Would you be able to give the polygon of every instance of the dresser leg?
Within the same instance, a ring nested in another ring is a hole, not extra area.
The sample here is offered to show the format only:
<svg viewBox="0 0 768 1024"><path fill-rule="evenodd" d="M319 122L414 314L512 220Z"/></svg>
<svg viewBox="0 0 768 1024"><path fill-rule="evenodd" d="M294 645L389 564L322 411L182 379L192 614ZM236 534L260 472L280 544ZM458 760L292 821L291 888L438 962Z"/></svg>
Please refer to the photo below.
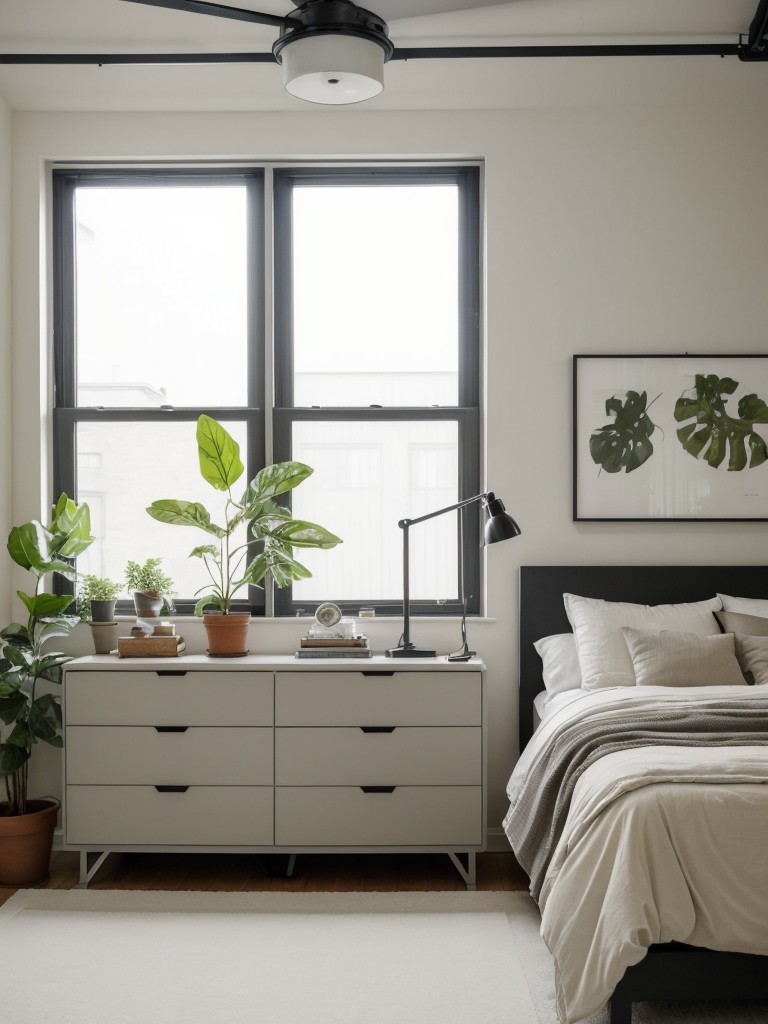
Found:
<svg viewBox="0 0 768 1024"><path fill-rule="evenodd" d="M97 855L91 854L88 851L80 850L80 871L78 884L74 888L81 889L85 889L106 860L110 855L109 851L103 852ZM89 856L96 856L96 859L89 865Z"/></svg>
<svg viewBox="0 0 768 1024"><path fill-rule="evenodd" d="M476 890L476 855L474 851L468 852L463 854L451 851L449 851L448 855L459 873L465 882L468 890L472 891ZM465 862L460 858L467 858Z"/></svg>

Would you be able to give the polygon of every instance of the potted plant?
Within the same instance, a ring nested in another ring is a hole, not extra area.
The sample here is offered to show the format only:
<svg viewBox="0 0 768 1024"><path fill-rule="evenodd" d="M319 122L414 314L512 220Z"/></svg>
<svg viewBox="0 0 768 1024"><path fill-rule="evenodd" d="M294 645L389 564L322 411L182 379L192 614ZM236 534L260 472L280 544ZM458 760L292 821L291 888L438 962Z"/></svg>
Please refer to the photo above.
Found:
<svg viewBox="0 0 768 1024"><path fill-rule="evenodd" d="M212 487L227 494L223 526L212 522L210 513L201 503L172 499L154 501L147 511L155 520L176 525L194 526L214 538L216 542L194 547L189 556L202 559L212 582L195 594L202 594L195 608L195 615L203 615L208 641L208 652L214 656L235 656L247 653L247 633L250 613L233 613L232 604L238 592L250 585L259 585L269 572L279 588L312 573L292 556L294 547L329 549L342 541L320 525L293 519L290 509L278 504L274 499L297 486L313 472L309 466L293 461L270 465L260 471L238 499L231 490L244 473L238 444L220 423L204 414L198 418L196 435L201 475ZM246 529L245 541L241 543L232 540L236 530L244 525ZM215 613L203 614L206 608L216 609Z"/></svg>
<svg viewBox="0 0 768 1024"><path fill-rule="evenodd" d="M114 621L116 600L123 586L107 578L103 578L90 574L85 574L82 578L77 593L77 604L78 612L82 621L100 623L110 623Z"/></svg>
<svg viewBox="0 0 768 1024"><path fill-rule="evenodd" d="M137 617L157 617L165 610L169 610L170 603L169 598L175 593L173 580L160 569L162 558L149 558L142 564L129 560L126 566L125 574L126 584L133 597Z"/></svg>
<svg viewBox="0 0 768 1024"><path fill-rule="evenodd" d="M13 561L33 575L34 592L16 591L27 611L26 623L10 623L0 633L0 775L4 778L6 800L0 804L0 884L20 886L36 881L47 873L54 829L59 805L58 800L28 800L28 766L34 745L40 741L62 747L60 696L43 690L45 684L60 684L62 667L70 658L60 652L46 650L52 638L66 636L78 621L78 616L65 614L74 597L43 591L43 578L49 573L56 573L68 579L75 579L74 559L92 543L88 504L78 505L63 493L53 508L50 526L34 521L12 528L6 546Z"/></svg>

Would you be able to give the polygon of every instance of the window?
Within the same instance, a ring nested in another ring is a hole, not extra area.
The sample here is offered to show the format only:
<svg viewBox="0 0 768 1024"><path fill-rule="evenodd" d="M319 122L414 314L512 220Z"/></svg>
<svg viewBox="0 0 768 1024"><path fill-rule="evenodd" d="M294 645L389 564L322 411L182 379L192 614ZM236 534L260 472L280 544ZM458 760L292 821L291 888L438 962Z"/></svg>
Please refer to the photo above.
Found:
<svg viewBox="0 0 768 1024"><path fill-rule="evenodd" d="M249 479L267 462L296 458L316 470L291 496L295 515L322 523L345 541L331 552L301 552L314 577L271 595L253 587L248 601L253 611L292 614L331 599L350 612L365 604L382 612L399 610L402 599L402 533L396 524L479 492L479 173L477 167L265 168L54 171L56 486L98 508L98 539L82 559L81 570L122 580L125 562L159 556L177 585L179 610L190 611L195 591L204 585L199 560L186 558L199 536L152 521L143 511L155 498L176 497L212 504L212 490L199 478L193 427L201 411L220 419L241 444ZM470 612L479 610L479 512L476 506L420 524L411 537L411 590L414 612L457 611L460 597L459 551ZM265 225L271 217L275 249L265 258Z"/></svg>

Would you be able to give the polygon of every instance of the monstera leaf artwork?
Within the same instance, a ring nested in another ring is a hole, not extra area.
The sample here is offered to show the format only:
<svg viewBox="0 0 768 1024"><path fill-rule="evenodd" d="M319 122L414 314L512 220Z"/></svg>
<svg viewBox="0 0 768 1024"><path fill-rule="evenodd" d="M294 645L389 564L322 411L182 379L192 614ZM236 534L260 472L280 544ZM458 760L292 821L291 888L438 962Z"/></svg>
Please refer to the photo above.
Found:
<svg viewBox="0 0 768 1024"><path fill-rule="evenodd" d="M628 474L642 465L653 455L654 448L650 438L656 427L647 412L647 392L626 391L624 401L615 396L606 401L606 415L614 415L614 421L594 430L589 439L590 453L593 461L608 473L617 473L624 469Z"/></svg>
<svg viewBox="0 0 768 1024"><path fill-rule="evenodd" d="M755 423L768 423L768 405L755 394L744 395L738 402L734 416L727 410L728 396L732 395L740 385L731 378L713 375L695 374L695 387L684 392L675 403L674 416L676 421L683 424L676 433L685 451L697 459L701 459L714 468L718 468L728 455L727 471L739 471L761 465L768 459L768 452L765 441L754 429Z"/></svg>

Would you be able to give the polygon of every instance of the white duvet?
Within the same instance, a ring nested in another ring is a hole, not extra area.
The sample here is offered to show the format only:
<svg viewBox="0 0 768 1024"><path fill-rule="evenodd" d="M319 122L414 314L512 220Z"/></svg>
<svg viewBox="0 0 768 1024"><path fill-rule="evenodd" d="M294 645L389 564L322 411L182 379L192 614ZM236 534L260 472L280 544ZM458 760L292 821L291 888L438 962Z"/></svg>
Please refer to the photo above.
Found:
<svg viewBox="0 0 768 1024"><path fill-rule="evenodd" d="M587 768L576 785L564 831L551 859L539 899L542 916L542 935L555 960L559 1017L570 1024L592 1013L605 1003L627 967L641 960L652 943L678 941L714 949L768 954L768 775L768 746L638 747L608 754ZM766 698L768 687L725 687L683 688L648 687L568 692L549 708L546 718L523 753L507 788L513 805L528 774L562 723L597 714L604 716L642 708L651 717L655 709L668 704Z"/></svg>

